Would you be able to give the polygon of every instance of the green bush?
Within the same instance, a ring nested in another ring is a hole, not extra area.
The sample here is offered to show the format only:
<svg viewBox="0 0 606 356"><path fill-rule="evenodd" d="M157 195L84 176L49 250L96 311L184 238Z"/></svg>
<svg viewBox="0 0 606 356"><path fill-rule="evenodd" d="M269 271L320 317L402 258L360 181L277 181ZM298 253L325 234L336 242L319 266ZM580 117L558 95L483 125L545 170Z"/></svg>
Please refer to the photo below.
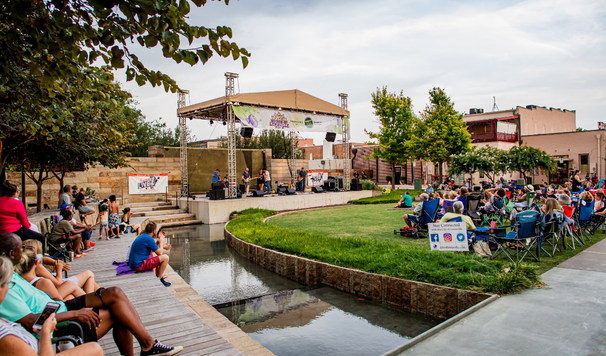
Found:
<svg viewBox="0 0 606 356"><path fill-rule="evenodd" d="M387 182L391 182L392 181L392 177L390 176L386 176L385 178Z"/></svg>
<svg viewBox="0 0 606 356"><path fill-rule="evenodd" d="M264 223L263 218L271 215L271 211L253 213L249 211L228 223L227 229L240 239L273 250L335 265L398 278L481 292L504 294L511 293L542 284L539 277L534 269L523 264L515 265L501 261L488 260L470 254L431 251L426 247L407 245L390 241L379 241L357 237L347 237L337 238L311 233L286 229Z"/></svg>
<svg viewBox="0 0 606 356"><path fill-rule="evenodd" d="M382 190L375 182L368 180L361 180L360 182L362 185L362 189L365 190Z"/></svg>

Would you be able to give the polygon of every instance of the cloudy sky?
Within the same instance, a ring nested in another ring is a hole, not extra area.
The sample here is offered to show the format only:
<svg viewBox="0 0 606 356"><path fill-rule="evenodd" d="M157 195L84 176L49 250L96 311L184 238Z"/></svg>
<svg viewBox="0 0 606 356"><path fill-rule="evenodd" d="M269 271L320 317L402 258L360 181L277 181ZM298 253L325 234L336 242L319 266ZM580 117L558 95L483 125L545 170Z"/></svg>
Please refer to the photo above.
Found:
<svg viewBox="0 0 606 356"><path fill-rule="evenodd" d="M370 101L372 92L382 85L411 97L416 111L421 111L427 103L428 90L437 86L445 89L461 113L475 107L492 110L494 95L500 110L531 104L577 111L577 127L596 130L598 121L606 121L606 4L603 0L455 1L385 0L332 0L231 0L228 7L222 2L209 0L203 8L192 7L189 23L211 27L223 25L232 27L234 41L252 53L248 68L243 71L241 63L215 56L205 65L178 64L163 58L159 49L135 51L146 64L172 76L183 89L189 89L191 104L223 96L226 71L240 73L239 88L242 93L264 91L298 89L333 103L338 104L338 93L349 93L353 143L369 140L363 129L378 130ZM122 73L118 72L117 77L139 102L139 107L149 120L160 118L171 127L177 126L176 107L177 94L166 94L162 88L138 87L134 81L126 83ZM224 126L194 120L188 122L197 139L215 138L225 134ZM305 134L320 145L323 135Z"/></svg>

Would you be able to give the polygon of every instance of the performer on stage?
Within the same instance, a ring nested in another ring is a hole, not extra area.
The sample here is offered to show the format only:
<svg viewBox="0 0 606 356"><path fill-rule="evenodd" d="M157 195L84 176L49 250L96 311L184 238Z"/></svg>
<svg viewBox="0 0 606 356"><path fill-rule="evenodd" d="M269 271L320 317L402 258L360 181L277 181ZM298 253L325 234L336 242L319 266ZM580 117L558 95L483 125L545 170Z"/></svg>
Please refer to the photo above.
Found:
<svg viewBox="0 0 606 356"><path fill-rule="evenodd" d="M264 182L265 182L264 178L263 169L260 169L259 174L257 179L258 183L258 190L264 190Z"/></svg>
<svg viewBox="0 0 606 356"><path fill-rule="evenodd" d="M300 191L303 192L305 191L305 186L307 174L307 171L305 171L304 167L302 167L299 173L299 183Z"/></svg>
<svg viewBox="0 0 606 356"><path fill-rule="evenodd" d="M250 184L250 180L251 180L248 167L242 175L242 179L246 186L246 189L245 194L249 195Z"/></svg>
<svg viewBox="0 0 606 356"><path fill-rule="evenodd" d="M212 178L212 182L219 182L220 175L219 171L220 172L218 168L213 172Z"/></svg>
<svg viewBox="0 0 606 356"><path fill-rule="evenodd" d="M268 194L270 194L272 193L271 182L270 174L268 170L264 170L263 172L263 176L265 181L265 187Z"/></svg>

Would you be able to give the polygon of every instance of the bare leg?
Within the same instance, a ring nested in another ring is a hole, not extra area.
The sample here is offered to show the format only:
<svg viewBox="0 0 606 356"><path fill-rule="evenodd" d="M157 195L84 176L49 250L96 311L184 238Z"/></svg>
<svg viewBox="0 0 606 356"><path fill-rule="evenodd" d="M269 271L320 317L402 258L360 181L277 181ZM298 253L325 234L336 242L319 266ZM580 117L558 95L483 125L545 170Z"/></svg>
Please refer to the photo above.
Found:
<svg viewBox="0 0 606 356"><path fill-rule="evenodd" d="M77 274L76 276L78 279L78 286L83 289L85 293L91 293L98 289L99 287L95 281L94 273L89 270L85 271Z"/></svg>
<svg viewBox="0 0 606 356"><path fill-rule="evenodd" d="M79 234L74 234L76 235L72 235L68 238L73 242L74 253L77 254L81 254L80 248L81 244L81 235Z"/></svg>
<svg viewBox="0 0 606 356"><path fill-rule="evenodd" d="M74 297L82 296L82 295L86 294L78 285L71 281L66 281L60 285L57 289L60 295L65 299L68 295L72 295Z"/></svg>
<svg viewBox="0 0 606 356"><path fill-rule="evenodd" d="M101 298L92 293L86 295L86 307L101 308L105 306L111 315L110 320L113 320L113 327L119 324L131 332L138 341L142 349L146 351L152 347L155 341L144 327L136 310L128 298L120 288L116 287L110 287L101 292ZM107 322L105 317L102 314L102 320L101 324L97 330L97 334L100 338L110 329L103 324ZM127 350L120 350L123 355L132 355L132 344L130 344L130 352Z"/></svg>
<svg viewBox="0 0 606 356"><path fill-rule="evenodd" d="M82 355L99 356L103 356L103 350L99 344L95 342L90 342L78 346L74 348L63 351L60 353L66 356L78 356Z"/></svg>
<svg viewBox="0 0 606 356"><path fill-rule="evenodd" d="M168 264L169 260L169 257L170 256L162 254L164 255L159 256L161 263L156 269L156 275L158 278L162 278L165 270Z"/></svg>

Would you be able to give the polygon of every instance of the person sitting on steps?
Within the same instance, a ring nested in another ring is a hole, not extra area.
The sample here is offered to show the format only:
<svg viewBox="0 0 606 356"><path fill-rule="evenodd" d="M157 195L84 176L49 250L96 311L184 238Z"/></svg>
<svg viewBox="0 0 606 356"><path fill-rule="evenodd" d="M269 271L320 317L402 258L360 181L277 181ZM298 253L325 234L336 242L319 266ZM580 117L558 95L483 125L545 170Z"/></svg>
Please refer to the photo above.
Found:
<svg viewBox="0 0 606 356"><path fill-rule="evenodd" d="M144 233L136 238L132 243L129 255L129 266L131 269L139 272L144 271L154 270L156 275L165 287L172 285L165 280L164 272L168 264L169 256L163 253L164 249L168 250L172 247L168 244L164 244L164 239L166 234L165 230L157 234L157 225L154 221L147 223ZM153 236L158 236L158 242L154 241ZM156 256L152 256L155 252Z"/></svg>

